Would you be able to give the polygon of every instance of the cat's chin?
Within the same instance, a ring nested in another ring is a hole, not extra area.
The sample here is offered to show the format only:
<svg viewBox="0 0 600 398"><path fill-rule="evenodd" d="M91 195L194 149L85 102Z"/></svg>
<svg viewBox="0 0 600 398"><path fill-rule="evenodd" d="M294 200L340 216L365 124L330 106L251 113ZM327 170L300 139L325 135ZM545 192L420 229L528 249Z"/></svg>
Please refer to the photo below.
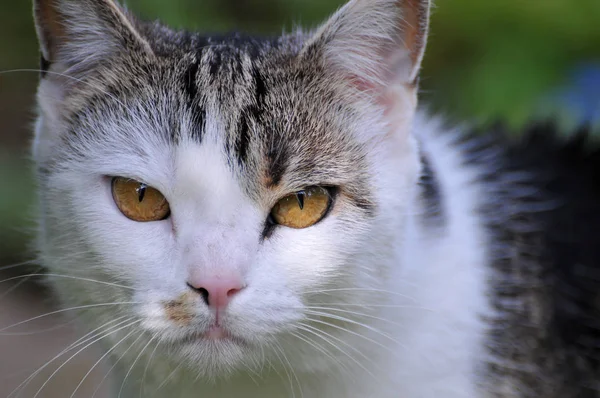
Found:
<svg viewBox="0 0 600 398"><path fill-rule="evenodd" d="M202 338L203 338L211 340L219 340L228 339L232 338L231 334L226 330L223 328L219 326L212 326L203 334Z"/></svg>
<svg viewBox="0 0 600 398"><path fill-rule="evenodd" d="M226 377L237 370L242 369L250 363L249 358L256 357L256 347L251 344L248 340L234 335L224 329L218 330L214 327L205 331L192 334L181 340L172 347L171 355L182 356L177 361L182 359L186 361L193 372L198 372L209 378L217 378Z"/></svg>

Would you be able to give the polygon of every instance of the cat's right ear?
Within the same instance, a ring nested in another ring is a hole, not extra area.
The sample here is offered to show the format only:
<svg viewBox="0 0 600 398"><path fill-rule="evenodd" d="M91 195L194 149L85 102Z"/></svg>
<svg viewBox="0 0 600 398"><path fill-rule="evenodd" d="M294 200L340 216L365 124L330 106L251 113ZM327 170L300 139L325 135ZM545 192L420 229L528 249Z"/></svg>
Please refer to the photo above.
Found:
<svg viewBox="0 0 600 398"><path fill-rule="evenodd" d="M404 126L416 109L417 97L417 78L426 46L431 0L351 0L337 11L305 44L301 56L311 67L315 65L320 66L331 84L341 87L346 93L357 94L359 98L365 99L376 106L382 107L385 115L392 116L388 121L394 131L408 131Z"/></svg>
<svg viewBox="0 0 600 398"><path fill-rule="evenodd" d="M137 30L133 21L113 0L34 0L34 13L36 29L40 45L42 59L41 63L42 75L49 69L55 74L66 73L77 78L99 64L105 62L120 52L135 50L146 52L152 51L148 43Z"/></svg>
<svg viewBox="0 0 600 398"><path fill-rule="evenodd" d="M308 42L303 52L317 53L326 67L333 69L344 77L351 78L359 86L374 88L384 88L392 84L415 84L425 49L427 38L431 0L350 0L321 27Z"/></svg>

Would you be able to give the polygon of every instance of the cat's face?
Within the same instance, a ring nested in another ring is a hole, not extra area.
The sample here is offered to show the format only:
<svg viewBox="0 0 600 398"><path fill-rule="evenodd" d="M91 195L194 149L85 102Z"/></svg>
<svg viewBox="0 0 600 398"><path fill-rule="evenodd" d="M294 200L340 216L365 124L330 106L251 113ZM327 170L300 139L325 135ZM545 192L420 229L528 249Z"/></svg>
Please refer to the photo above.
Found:
<svg viewBox="0 0 600 398"><path fill-rule="evenodd" d="M416 152L408 131L414 106L414 79L423 48L423 31L399 26L403 18L415 18L415 26L426 26L427 2L353 1L314 35L292 35L269 41L247 40L236 36L208 39L135 22L110 1L37 1L36 10L43 55L50 68L39 85L40 116L33 148L39 171L42 215L40 249L44 264L56 272L97 279L114 285L74 279L55 281L61 296L72 303L128 303L98 309L98 321L127 314L151 338L166 344L174 359L185 357L203 374L260 362L267 355L305 345L299 352L319 353L296 337L300 330L325 328L324 322L337 323L318 314L339 304L370 304L382 299L376 292L384 283L388 268L394 265L394 241L399 240L418 172ZM328 327L334 335L346 333L343 328ZM298 353L290 360L305 363Z"/></svg>

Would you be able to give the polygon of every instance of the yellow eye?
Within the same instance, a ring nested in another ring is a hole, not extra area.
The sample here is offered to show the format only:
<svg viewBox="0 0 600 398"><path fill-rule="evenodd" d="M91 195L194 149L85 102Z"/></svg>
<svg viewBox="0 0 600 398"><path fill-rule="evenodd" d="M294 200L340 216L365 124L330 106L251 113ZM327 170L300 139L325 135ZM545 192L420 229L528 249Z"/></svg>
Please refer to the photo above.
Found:
<svg viewBox="0 0 600 398"><path fill-rule="evenodd" d="M158 190L138 181L121 177L115 177L112 181L112 192L113 198L117 206L122 213L131 220L143 222L163 220L167 218L170 214L170 209L169 204L166 199Z"/></svg>
<svg viewBox="0 0 600 398"><path fill-rule="evenodd" d="M273 208L271 212L272 219L278 224L289 227L299 229L308 227L313 225L323 218L329 208L331 200L328 190L322 187L315 186L286 196L279 200Z"/></svg>

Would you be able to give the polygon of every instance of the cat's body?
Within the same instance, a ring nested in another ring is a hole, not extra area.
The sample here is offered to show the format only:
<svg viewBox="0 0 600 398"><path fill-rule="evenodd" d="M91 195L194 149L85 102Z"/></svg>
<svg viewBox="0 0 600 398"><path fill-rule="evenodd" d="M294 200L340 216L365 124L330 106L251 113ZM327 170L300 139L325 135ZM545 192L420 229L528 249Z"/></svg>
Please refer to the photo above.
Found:
<svg viewBox="0 0 600 398"><path fill-rule="evenodd" d="M209 39L134 20L109 0L37 0L36 15L44 72L39 91L40 114L34 147L40 185L41 218L39 240L40 258L52 273L76 277L48 277L64 305L94 305L79 314L91 332L95 328L115 366L115 396L215 397L398 398L435 397L583 397L596 374L594 358L570 346L553 319L564 301L553 301L557 267L568 267L568 260L547 258L547 212L562 218L558 193L543 194L537 169L511 165L513 153L497 145L463 138L459 132L445 132L439 123L416 114L416 76L425 45L429 7L428 1L353 0L317 32L263 41L235 35ZM138 204L121 204L128 193L117 188L133 179L156 189L145 196L146 185L137 185ZM149 199L165 197L151 212L139 210ZM318 192L327 203L309 223L307 213L320 206ZM595 265L592 254L583 264L586 271ZM299 200L282 204L291 193Z"/></svg>

